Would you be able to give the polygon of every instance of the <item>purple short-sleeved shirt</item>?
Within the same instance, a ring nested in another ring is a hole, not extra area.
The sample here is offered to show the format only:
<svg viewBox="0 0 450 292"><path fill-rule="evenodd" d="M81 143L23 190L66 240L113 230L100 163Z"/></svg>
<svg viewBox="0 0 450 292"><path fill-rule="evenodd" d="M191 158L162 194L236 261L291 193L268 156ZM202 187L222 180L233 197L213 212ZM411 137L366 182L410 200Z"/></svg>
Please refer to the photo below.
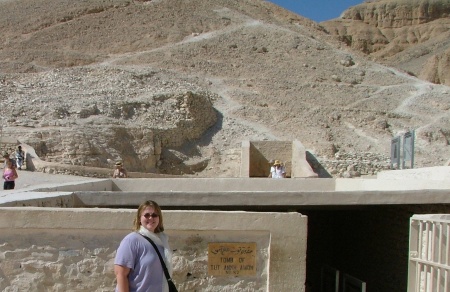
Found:
<svg viewBox="0 0 450 292"><path fill-rule="evenodd" d="M128 276L130 292L158 292L163 291L163 280L165 280L161 263L152 245L141 235L135 232L134 232L127 235L121 242L116 254L114 264L130 268L130 272ZM164 251L163 247L158 246L160 253L164 256Z"/></svg>

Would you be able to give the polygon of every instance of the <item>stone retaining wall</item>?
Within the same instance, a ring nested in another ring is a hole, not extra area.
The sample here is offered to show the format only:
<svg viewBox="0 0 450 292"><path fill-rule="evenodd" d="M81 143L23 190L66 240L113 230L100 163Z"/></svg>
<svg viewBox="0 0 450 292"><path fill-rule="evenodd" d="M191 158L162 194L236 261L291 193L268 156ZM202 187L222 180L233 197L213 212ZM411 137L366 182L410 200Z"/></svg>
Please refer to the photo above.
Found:
<svg viewBox="0 0 450 292"><path fill-rule="evenodd" d="M0 137L0 153L2 154L0 158L0 161L3 162L3 155L5 152L10 154L11 159L13 157L17 147L19 144L19 142L15 139L7 137Z"/></svg>
<svg viewBox="0 0 450 292"><path fill-rule="evenodd" d="M297 213L270 213L187 211L163 211L165 227L170 238L171 247L174 251L174 279L180 291L304 291L306 272L306 256L307 218ZM115 209L75 209L37 208L0 208L0 280L0 291L113 291L115 284L113 265L116 250L121 240L130 230L135 210ZM243 243L256 243L256 273L249 276L212 276L208 270L208 246L210 242Z"/></svg>
<svg viewBox="0 0 450 292"><path fill-rule="evenodd" d="M325 169L334 177L350 178L355 177L359 177L363 175L375 175L380 172L390 169L390 159L389 157L370 152L362 153L347 153L339 152L335 154L335 159L321 159L320 162ZM314 169L319 166L313 166Z"/></svg>
<svg viewBox="0 0 450 292"><path fill-rule="evenodd" d="M26 154L26 169L28 170L35 171L52 174L56 174L73 175L94 178L111 178L114 169L112 167L111 169L98 167L93 167L77 165L65 164L55 162L51 162L45 161L40 159L32 146L23 143L21 144ZM138 178L170 177L176 177L172 175L167 175L154 173L132 172L128 172L129 177Z"/></svg>

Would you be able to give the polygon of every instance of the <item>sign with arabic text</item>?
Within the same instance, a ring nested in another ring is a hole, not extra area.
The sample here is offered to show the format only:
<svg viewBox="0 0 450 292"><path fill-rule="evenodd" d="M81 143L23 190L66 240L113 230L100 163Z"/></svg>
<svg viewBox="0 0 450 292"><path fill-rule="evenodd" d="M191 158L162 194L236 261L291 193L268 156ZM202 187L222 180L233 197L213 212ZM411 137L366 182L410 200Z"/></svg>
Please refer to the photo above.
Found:
<svg viewBox="0 0 450 292"><path fill-rule="evenodd" d="M208 243L208 274L214 276L256 276L256 243Z"/></svg>

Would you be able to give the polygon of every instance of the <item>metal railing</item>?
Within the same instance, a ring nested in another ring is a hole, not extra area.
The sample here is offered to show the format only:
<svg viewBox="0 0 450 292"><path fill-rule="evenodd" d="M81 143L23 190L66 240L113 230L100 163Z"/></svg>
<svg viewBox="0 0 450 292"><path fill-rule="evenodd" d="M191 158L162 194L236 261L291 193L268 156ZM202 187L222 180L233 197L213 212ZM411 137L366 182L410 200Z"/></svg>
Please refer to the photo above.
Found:
<svg viewBox="0 0 450 292"><path fill-rule="evenodd" d="M450 214L435 214L431 215L414 215L410 220L409 264L408 267L408 292L450 292Z"/></svg>

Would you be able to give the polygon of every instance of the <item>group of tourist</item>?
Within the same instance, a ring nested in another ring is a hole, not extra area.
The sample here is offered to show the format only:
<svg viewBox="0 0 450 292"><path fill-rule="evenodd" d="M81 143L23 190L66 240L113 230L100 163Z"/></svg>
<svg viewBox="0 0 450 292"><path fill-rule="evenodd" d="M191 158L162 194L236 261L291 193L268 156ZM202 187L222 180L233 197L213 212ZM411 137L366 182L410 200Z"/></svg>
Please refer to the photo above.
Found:
<svg viewBox="0 0 450 292"><path fill-rule="evenodd" d="M162 212L160 207L155 201L146 201L138 207L137 211L133 224L133 232L125 236L118 247L114 263L114 270L117 281L116 292L131 291L141 292L148 291L172 292L176 290L171 278L172 270L172 252L168 243L168 237L164 232ZM15 185L15 181L18 177L17 169L22 169L25 159L25 154L20 145L15 152L14 158L7 152L3 152L4 164L3 174L4 184L4 190L14 189ZM113 178L124 178L128 177L127 172L123 167L122 162L117 162L115 170L113 174Z"/></svg>
<svg viewBox="0 0 450 292"><path fill-rule="evenodd" d="M147 291L170 292L177 291L171 279L172 271L172 252L168 243L168 237L164 232L162 212L158 204L153 201L146 201L138 207L137 211L133 224L133 232L125 236L118 247L114 263L114 270L117 282L116 292L133 291L142 292ZM269 178L286 178L286 171L284 166L279 160L275 160L270 169ZM113 175L114 178L120 178L127 177L127 173L123 166L122 162L117 162Z"/></svg>
<svg viewBox="0 0 450 292"><path fill-rule="evenodd" d="M116 292L131 291L141 292L146 291L170 292L177 291L171 278L172 272L172 252L168 243L168 237L164 232L162 212L160 207L156 202L148 200L139 206L136 213L133 224L133 231L123 238L117 250L114 263L114 270L117 282ZM22 169L25 155L20 145L15 154L15 159L11 159L9 154L5 152L3 156L5 162L3 174L4 184L4 189L14 189L15 185L15 179L19 178L16 169ZM285 168L279 160L275 160L270 169L270 178L286 178L286 173ZM113 178L124 178L129 177L125 169L122 162L116 162L113 174Z"/></svg>
<svg viewBox="0 0 450 292"><path fill-rule="evenodd" d="M11 158L8 152L3 153L4 164L3 173L2 178L3 176L4 184L3 189L6 190L15 189L15 181L18 177L17 169L21 170L25 162L25 153L20 145L19 145L16 150L14 154L14 158Z"/></svg>
<svg viewBox="0 0 450 292"><path fill-rule="evenodd" d="M114 270L117 282L116 292L133 291L139 292L149 291L168 292L177 291L171 278L172 272L172 252L168 243L168 238L164 231L162 212L160 207L155 201L146 201L138 207L133 224L133 231L123 238L117 250L114 263ZM286 178L286 171L284 166L279 160L275 160L270 169L269 177L274 178ZM113 176L115 178L127 177L127 173L123 166L122 162L118 162L114 171Z"/></svg>
<svg viewBox="0 0 450 292"><path fill-rule="evenodd" d="M168 243L168 237L164 232L162 212L160 207L155 201L147 201L139 206L133 223L133 232L125 236L118 247L114 263L114 270L117 281L116 292L131 291L141 292L148 291L172 292L176 290L171 278L172 270L172 252ZM4 190L14 189L15 185L15 181L18 177L17 169L22 169L25 159L25 154L21 146L18 146L13 159L8 152L3 152L4 164L3 174L4 184ZM113 175L114 178L124 178L128 177L127 172L123 166L122 162L117 162Z"/></svg>
<svg viewBox="0 0 450 292"><path fill-rule="evenodd" d="M17 169L21 171L24 166L25 162L25 153L20 145L19 145L16 150L14 154L14 158L11 157L10 153L6 152L3 153L4 164L3 169L3 175L4 185L3 189L6 190L15 189L15 181L18 177ZM115 169L112 175L113 178L127 178L128 174L121 161L115 163Z"/></svg>
<svg viewBox="0 0 450 292"><path fill-rule="evenodd" d="M114 270L117 282L116 292L129 291L155 291L168 292L177 291L171 278L172 272L172 252L168 243L168 237L164 232L162 212L160 207L155 201L146 201L138 207L137 211L133 224L133 232L125 236L118 247L114 263ZM4 184L4 190L15 188L15 181L18 177L17 169L22 169L25 159L25 154L20 145L14 155L15 159L11 158L9 153L6 152L2 155L5 161L3 174ZM285 168L279 160L275 160L271 167L269 177L274 178L286 178L286 173ZM112 178L127 178L128 174L122 162L116 162Z"/></svg>

